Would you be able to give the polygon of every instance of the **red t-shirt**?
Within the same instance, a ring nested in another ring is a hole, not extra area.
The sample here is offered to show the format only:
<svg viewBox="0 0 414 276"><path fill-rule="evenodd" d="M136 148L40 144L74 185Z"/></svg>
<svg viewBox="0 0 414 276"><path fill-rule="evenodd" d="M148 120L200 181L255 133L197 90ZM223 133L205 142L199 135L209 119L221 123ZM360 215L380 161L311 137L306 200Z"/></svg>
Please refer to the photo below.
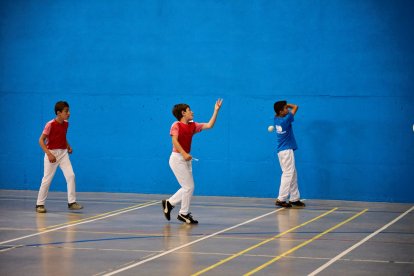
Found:
<svg viewBox="0 0 414 276"><path fill-rule="evenodd" d="M68 127L68 122L66 121L60 124L54 119L47 123L43 131L43 132L47 137L46 145L48 149L65 149L67 148L67 144L66 135Z"/></svg>
<svg viewBox="0 0 414 276"><path fill-rule="evenodd" d="M191 148L191 144L193 135L197 133L202 131L203 124L202 123L190 122L187 124L177 121L175 122L174 122L171 128L170 133L171 136L178 136L178 141L183 149L188 153L190 153ZM178 151L173 145L173 152L178 152Z"/></svg>

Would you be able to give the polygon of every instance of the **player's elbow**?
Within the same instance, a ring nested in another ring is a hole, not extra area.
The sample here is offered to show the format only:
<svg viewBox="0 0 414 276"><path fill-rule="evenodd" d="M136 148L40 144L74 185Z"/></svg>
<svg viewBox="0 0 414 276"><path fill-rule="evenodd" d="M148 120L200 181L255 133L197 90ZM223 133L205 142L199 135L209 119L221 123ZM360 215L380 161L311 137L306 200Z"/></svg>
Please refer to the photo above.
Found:
<svg viewBox="0 0 414 276"><path fill-rule="evenodd" d="M215 125L211 124L207 123L209 124L205 124L203 129L209 129L213 128L213 126Z"/></svg>

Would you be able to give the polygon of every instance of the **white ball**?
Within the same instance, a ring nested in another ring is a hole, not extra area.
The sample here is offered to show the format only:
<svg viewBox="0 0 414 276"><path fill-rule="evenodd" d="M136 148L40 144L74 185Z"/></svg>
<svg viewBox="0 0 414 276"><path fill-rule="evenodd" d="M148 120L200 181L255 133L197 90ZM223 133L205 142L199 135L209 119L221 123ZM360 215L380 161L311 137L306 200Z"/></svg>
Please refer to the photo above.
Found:
<svg viewBox="0 0 414 276"><path fill-rule="evenodd" d="M274 130L274 126L269 126L268 129L269 132L272 132Z"/></svg>

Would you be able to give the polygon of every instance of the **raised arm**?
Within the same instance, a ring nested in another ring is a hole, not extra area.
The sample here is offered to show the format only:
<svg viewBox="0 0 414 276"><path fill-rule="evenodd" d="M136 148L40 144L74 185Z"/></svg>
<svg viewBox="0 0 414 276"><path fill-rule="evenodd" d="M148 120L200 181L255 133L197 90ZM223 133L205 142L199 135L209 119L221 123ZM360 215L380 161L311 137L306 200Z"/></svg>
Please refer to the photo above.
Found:
<svg viewBox="0 0 414 276"><path fill-rule="evenodd" d="M288 103L287 106L290 110L291 108L291 111L292 115L295 115L298 109L298 106L297 105Z"/></svg>
<svg viewBox="0 0 414 276"><path fill-rule="evenodd" d="M214 124L215 124L218 113L221 107L223 101L222 99L218 99L215 104L215 106L213 114L209 122L204 124L202 129L208 129L213 128Z"/></svg>

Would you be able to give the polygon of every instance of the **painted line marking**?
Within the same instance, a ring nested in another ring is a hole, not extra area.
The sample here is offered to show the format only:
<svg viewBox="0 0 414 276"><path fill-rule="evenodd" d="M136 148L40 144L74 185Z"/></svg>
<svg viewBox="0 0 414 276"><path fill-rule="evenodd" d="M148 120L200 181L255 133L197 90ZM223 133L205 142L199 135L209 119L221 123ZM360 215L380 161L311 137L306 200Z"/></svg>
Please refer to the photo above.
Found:
<svg viewBox="0 0 414 276"><path fill-rule="evenodd" d="M88 199L84 199L83 197L82 202L88 202L88 206L92 204L99 204L103 203L109 205L127 205L132 204L139 200L139 199L124 201L104 201L102 198L99 202L95 199L94 199L90 201ZM36 199L31 198L33 197L29 197L27 198L0 198L0 201L16 201L18 200L23 201L27 201L31 200L32 201L36 201ZM54 202L67 203L67 199L49 199L48 197L47 202Z"/></svg>
<svg viewBox="0 0 414 276"><path fill-rule="evenodd" d="M381 232L390 226L398 221L409 213L413 210L414 210L414 206L412 206L412 207L396 218L390 222L374 232L369 235L357 243L347 249L336 256L326 263L315 270L308 275L312 276L315 275L319 273L323 270L325 269L333 263L350 252Z"/></svg>
<svg viewBox="0 0 414 276"><path fill-rule="evenodd" d="M41 235L47 233L66 228L73 226L79 225L104 219L107 218L125 213L131 211L136 210L150 206L157 204L160 201L151 201L146 203L140 204L136 207L130 209L124 210L114 213L108 214L104 216L85 221L78 222L73 224L65 225L48 230L16 238L0 242L0 245L10 243L19 240Z"/></svg>
<svg viewBox="0 0 414 276"><path fill-rule="evenodd" d="M54 249L58 248L63 249L83 251L90 251L101 252L99 251L108 252L130 252L128 253L139 252L148 253L151 255L164 252L161 250L155 250L133 249L126 249L108 248L86 247L77 247L53 246L43 245L37 246L33 245L32 247L38 247ZM341 258L341 261L352 262L377 263L390 264L388 263L399 264L414 264L414 261L385 260L365 259L357 259ZM216 256L229 256L233 255L228 253L214 252L208 252L186 251L181 251L176 254L191 254L203 256L203 255ZM315 260L328 261L332 258L323 257L291 256L285 256L285 258L296 259L311 260ZM251 257L270 258L275 257L274 255L260 254L246 254L243 256ZM105 272L100 273L104 274Z"/></svg>
<svg viewBox="0 0 414 276"><path fill-rule="evenodd" d="M317 239L334 230L351 221L368 211L368 209L365 209L351 217L346 220L341 222L319 234L308 240L300 244L272 259L260 266L250 271L243 275L246 276L251 275L259 271L280 259L290 254L303 247Z"/></svg>
<svg viewBox="0 0 414 276"><path fill-rule="evenodd" d="M277 235L267 239L250 247L232 255L231 256L220 261L212 265L193 274L190 276L196 276L200 275L221 265L229 261L250 251L261 246L278 238L297 229L317 220L333 212L339 208L336 207L314 218L294 227L287 230Z"/></svg>
<svg viewBox="0 0 414 276"><path fill-rule="evenodd" d="M105 216L113 213L117 213L126 210L133 209L140 206L144 204L147 204L153 202L155 203L160 201L149 201L151 202L142 203L116 210L100 214L82 219L78 220L71 221L59 224L46 227L40 229L40 231L42 231L57 227L64 225L69 225L75 223L84 221L88 220Z"/></svg>
<svg viewBox="0 0 414 276"><path fill-rule="evenodd" d="M114 275L127 270L141 265L148 262L166 255L181 249L202 241L218 235L236 228L254 221L258 220L267 216L283 210L286 208L280 208L267 213L266 213L262 215L246 221L230 227L224 229L211 234L193 241L182 245L163 252L152 257L143 260L124 267L113 271L103 275L108 276Z"/></svg>
<svg viewBox="0 0 414 276"><path fill-rule="evenodd" d="M196 202L190 206L197 207L219 208L221 209L225 208L234 209L256 210L269 209L274 209L274 207L269 207L269 203L257 204L247 207L244 205L240 205L240 203L229 203L217 202L217 205L211 205L215 203L211 201L206 201L205 203L201 202ZM132 204L138 200L132 199L124 202L120 201L119 202L103 201L90 201L87 198L82 200L89 203L87 205L96 204L100 204L102 203L114 205L128 205ZM21 198L1 198L0 196L0 201L12 201L21 200L26 201L29 199L33 199L33 197ZM64 198L60 199L49 199L48 197L47 201L56 202L67 202L67 199ZM95 200L97 199L92 199Z"/></svg>

